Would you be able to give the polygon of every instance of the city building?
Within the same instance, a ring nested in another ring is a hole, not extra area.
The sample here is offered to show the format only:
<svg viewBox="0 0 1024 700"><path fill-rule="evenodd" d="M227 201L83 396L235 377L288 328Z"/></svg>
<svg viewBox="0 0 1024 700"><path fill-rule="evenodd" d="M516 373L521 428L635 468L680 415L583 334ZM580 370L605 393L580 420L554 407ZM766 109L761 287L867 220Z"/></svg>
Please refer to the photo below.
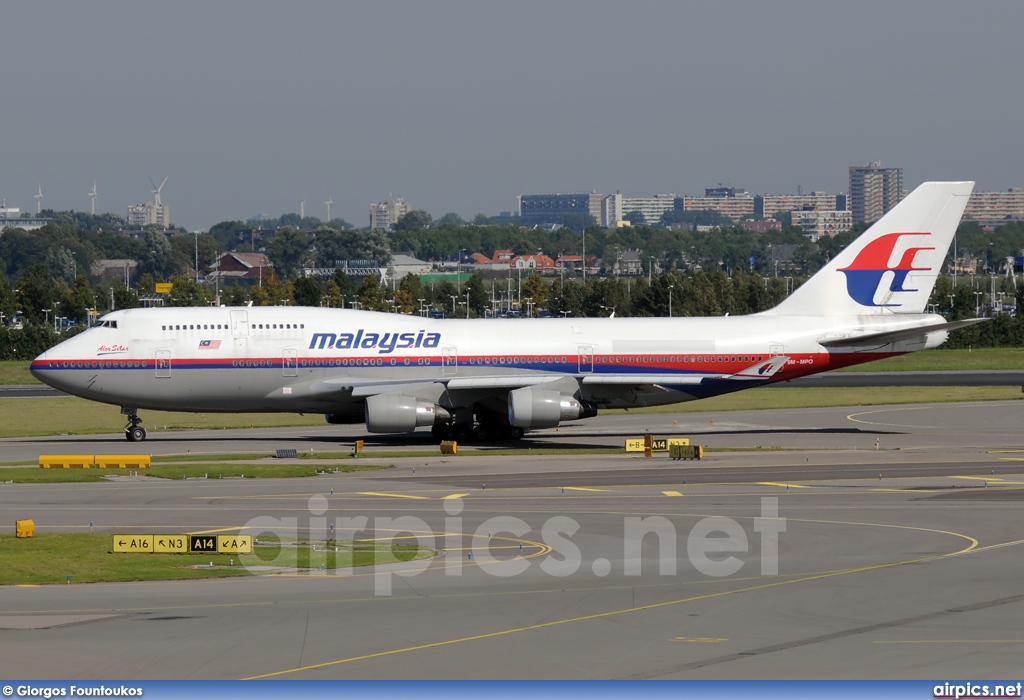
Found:
<svg viewBox="0 0 1024 700"><path fill-rule="evenodd" d="M212 267L212 272L206 277L212 281L218 278L222 281L229 280L261 283L264 277L272 275L272 264L267 255L260 253L243 253L229 252L220 255Z"/></svg>
<svg viewBox="0 0 1024 700"><path fill-rule="evenodd" d="M798 210L835 210L840 208L837 204L837 197L824 192L813 191L809 194L785 195L772 195L768 194L755 196L755 214L766 219L774 218L779 212L792 212Z"/></svg>
<svg viewBox="0 0 1024 700"><path fill-rule="evenodd" d="M758 233L765 233L769 231L782 230L782 225L781 221L773 219L761 220L754 220L746 219L738 223L743 229Z"/></svg>
<svg viewBox="0 0 1024 700"><path fill-rule="evenodd" d="M648 225L660 224L662 216L667 212L674 211L677 197L675 194L660 194L650 197L622 197L621 202L622 215L619 220L623 219L633 212L639 212L643 217L644 221L635 223L644 223ZM606 224L606 228L618 224Z"/></svg>
<svg viewBox="0 0 1024 700"><path fill-rule="evenodd" d="M16 227L25 230L35 230L41 228L51 222L51 219L38 216L28 217L22 217L19 208L15 208L7 207L5 201L0 206L0 231L9 227Z"/></svg>
<svg viewBox="0 0 1024 700"><path fill-rule="evenodd" d="M617 193L605 197L602 203L602 214L600 222L601 226L605 228L617 228L624 219L623 206L623 198L621 194Z"/></svg>
<svg viewBox="0 0 1024 700"><path fill-rule="evenodd" d="M526 270L542 272L555 269L555 261L547 255L540 254L534 255L524 255L515 257L510 265L515 269L520 270Z"/></svg>
<svg viewBox="0 0 1024 700"><path fill-rule="evenodd" d="M682 198L682 210L687 211L714 211L735 221L754 215L754 198L744 190L737 188L721 186L714 188L706 188L704 197L691 197L687 196Z"/></svg>
<svg viewBox="0 0 1024 700"><path fill-rule="evenodd" d="M801 210L792 212L792 225L800 227L813 243L822 237L833 237L837 234L851 230L853 225L853 217L852 212L845 210Z"/></svg>
<svg viewBox="0 0 1024 700"><path fill-rule="evenodd" d="M409 207L402 198L389 198L383 202L375 203L371 203L369 207L370 225L371 230L381 229L388 230L393 230L398 221L409 211Z"/></svg>
<svg viewBox="0 0 1024 700"><path fill-rule="evenodd" d="M865 166L850 166L849 171L849 208L852 213L854 223L875 221L895 206L903 197L903 174L901 168L884 168L877 161Z"/></svg>
<svg viewBox="0 0 1024 700"><path fill-rule="evenodd" d="M604 196L596 193L578 194L546 194L522 195L518 197L520 221L522 225L530 227L543 224L561 224L564 218L579 215L588 215L599 225L603 219L602 213Z"/></svg>
<svg viewBox="0 0 1024 700"><path fill-rule="evenodd" d="M964 214L964 220L975 220L981 222L1004 220L1024 220L1024 188L1017 187L1002 191L984 192L975 191L970 195Z"/></svg>
<svg viewBox="0 0 1024 700"><path fill-rule="evenodd" d="M170 228L169 206L161 203L157 204L153 202L145 202L140 204L128 206L126 220L127 225L133 227L137 226L142 227L155 225L165 229Z"/></svg>

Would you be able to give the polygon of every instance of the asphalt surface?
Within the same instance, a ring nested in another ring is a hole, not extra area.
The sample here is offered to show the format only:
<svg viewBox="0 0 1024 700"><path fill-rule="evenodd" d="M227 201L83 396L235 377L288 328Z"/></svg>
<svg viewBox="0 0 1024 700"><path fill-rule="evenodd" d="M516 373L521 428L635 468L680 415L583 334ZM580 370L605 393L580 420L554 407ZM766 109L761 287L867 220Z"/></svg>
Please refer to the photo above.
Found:
<svg viewBox="0 0 1024 700"><path fill-rule="evenodd" d="M0 507L10 520L32 517L39 532L71 531L168 533L207 531L292 534L300 541L335 536L418 537L438 554L427 562L327 574L280 569L252 577L184 582L0 586L0 658L22 678L198 678L1015 678L1020 672L1024 598L1018 583L1024 575L1022 404L991 403L607 417L527 436L522 456L489 456L476 450L453 456L387 458L393 469L309 478L175 481L123 476L98 484L0 485ZM144 447L154 454L256 452L281 447L330 449L361 434L355 427L151 434ZM644 431L691 437L695 443L742 451L710 452L702 462L678 462L657 456L574 454L569 447L614 444ZM57 449L78 452L140 448L115 436L0 440L5 460ZM374 462L373 451L423 450L432 440L421 436L369 443L362 460ZM731 533L732 551L707 554L718 566L699 558L707 527ZM525 447L561 444L561 455L530 455ZM770 530L780 527L777 559L771 557Z"/></svg>

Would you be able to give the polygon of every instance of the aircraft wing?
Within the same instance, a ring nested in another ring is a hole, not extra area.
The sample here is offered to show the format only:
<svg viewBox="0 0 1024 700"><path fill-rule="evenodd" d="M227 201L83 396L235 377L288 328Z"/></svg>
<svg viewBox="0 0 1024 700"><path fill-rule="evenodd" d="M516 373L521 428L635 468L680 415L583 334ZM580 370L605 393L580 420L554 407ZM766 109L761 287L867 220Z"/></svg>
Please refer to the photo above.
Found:
<svg viewBox="0 0 1024 700"><path fill-rule="evenodd" d="M583 377L582 383L588 385L620 385L664 387L698 385L713 382L735 382L739 383L758 382L767 382L791 359L787 356L775 356L730 375L724 374L690 374L686 375L664 374L588 374Z"/></svg>
<svg viewBox="0 0 1024 700"><path fill-rule="evenodd" d="M534 386L571 378L592 386L649 387L660 391L671 387L692 386L713 383L736 383L737 387L767 382L791 359L787 356L777 356L746 368L732 375L722 374L586 374L580 377L569 374L550 374L546 375L524 374L462 377L435 377L392 379L362 379L347 377L328 379L317 382L310 387L310 393L321 398L359 399L383 393L392 393L404 387L417 387L435 383L444 384L449 391L482 390L505 391L530 386Z"/></svg>
<svg viewBox="0 0 1024 700"><path fill-rule="evenodd" d="M931 332L949 331L989 320L988 318L973 318L927 326L873 333L857 336L837 338L826 338L818 341L823 347L851 347L868 346L873 347L911 338L919 337Z"/></svg>

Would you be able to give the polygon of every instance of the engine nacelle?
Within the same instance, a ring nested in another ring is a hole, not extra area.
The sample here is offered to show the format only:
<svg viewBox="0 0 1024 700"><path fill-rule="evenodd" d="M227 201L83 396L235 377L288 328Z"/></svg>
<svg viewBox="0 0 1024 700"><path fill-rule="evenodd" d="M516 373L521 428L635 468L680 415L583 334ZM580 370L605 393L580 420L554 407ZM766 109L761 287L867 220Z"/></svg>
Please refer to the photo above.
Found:
<svg viewBox="0 0 1024 700"><path fill-rule="evenodd" d="M380 394L366 398L365 404L365 422L368 431L376 433L396 433L413 431L418 427L431 426L439 422L444 422L450 419L450 414L443 408L433 403L406 396L391 394Z"/></svg>
<svg viewBox="0 0 1024 700"><path fill-rule="evenodd" d="M584 410L580 402L574 398L554 391L545 390L534 387L524 387L510 392L508 399L508 417L511 425L522 428L543 428L556 427L562 421L583 418Z"/></svg>

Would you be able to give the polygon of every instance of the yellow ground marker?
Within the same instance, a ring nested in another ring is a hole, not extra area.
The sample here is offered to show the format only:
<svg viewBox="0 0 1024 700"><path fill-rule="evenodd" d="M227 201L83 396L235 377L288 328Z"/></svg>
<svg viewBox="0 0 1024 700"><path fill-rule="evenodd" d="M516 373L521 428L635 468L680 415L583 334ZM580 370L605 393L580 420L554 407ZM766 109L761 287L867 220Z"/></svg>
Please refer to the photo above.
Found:
<svg viewBox="0 0 1024 700"><path fill-rule="evenodd" d="M781 483L775 482L757 482L758 485L773 486L784 488L811 488L810 486L802 485Z"/></svg>
<svg viewBox="0 0 1024 700"><path fill-rule="evenodd" d="M678 491L662 491L662 492L665 496L676 497L680 497L684 494Z"/></svg>
<svg viewBox="0 0 1024 700"><path fill-rule="evenodd" d="M430 500L429 497L420 496L405 494L398 494L375 492L357 492L357 495L371 496L389 498L399 498L419 500Z"/></svg>
<svg viewBox="0 0 1024 700"><path fill-rule="evenodd" d="M580 491L589 492L606 492L609 490L605 489L582 487L562 487L566 490Z"/></svg>
<svg viewBox="0 0 1024 700"><path fill-rule="evenodd" d="M451 494L442 498L442 500L457 499L470 495L471 494L465 493L458 493L454 494Z"/></svg>

